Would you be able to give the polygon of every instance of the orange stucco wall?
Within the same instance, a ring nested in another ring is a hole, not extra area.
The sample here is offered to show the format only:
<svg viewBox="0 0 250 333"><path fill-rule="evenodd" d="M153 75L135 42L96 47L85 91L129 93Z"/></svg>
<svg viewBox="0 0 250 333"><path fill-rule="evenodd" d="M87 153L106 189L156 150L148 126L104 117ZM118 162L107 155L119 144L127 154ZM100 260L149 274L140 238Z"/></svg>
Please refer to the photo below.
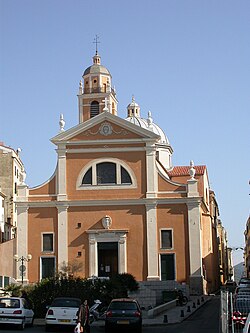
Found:
<svg viewBox="0 0 250 333"><path fill-rule="evenodd" d="M51 195L51 196L55 194L56 192L56 178L54 175L54 177L45 183L40 186L33 188L30 189L29 192L30 195Z"/></svg>
<svg viewBox="0 0 250 333"><path fill-rule="evenodd" d="M30 282L37 282L40 278L40 256L57 256L57 252L50 253L46 253L42 252L42 233L47 232L54 233L54 243L57 244L57 208L29 208L28 227L28 253L32 253L32 259L29 263L29 278ZM57 250L57 245L53 247Z"/></svg>
<svg viewBox="0 0 250 333"><path fill-rule="evenodd" d="M82 276L89 276L89 248L88 235L86 231L96 229L104 230L101 221L106 214L112 217L112 225L111 230L128 230L127 237L127 270L135 276L137 280L145 280L147 273L145 270L147 257L146 253L145 209L145 206L116 206L100 207L71 207L68 211L68 221L69 231L68 235L69 247L69 261L74 260L83 261L83 270L81 273ZM78 252L82 252L81 257L77 257ZM78 229L78 223L81 223L81 227Z"/></svg>
<svg viewBox="0 0 250 333"><path fill-rule="evenodd" d="M67 179L67 189L68 199L70 200L89 199L87 200L96 199L105 199L128 198L140 198L145 197L146 188L145 183L146 172L145 159L145 152L130 152L129 154L121 153L112 153L112 155L108 155L108 154L104 152L102 153L92 153L90 157L88 154L67 154L67 175L71 175ZM137 180L137 188L124 189L120 188L116 190L116 189L101 190L101 187L97 190L92 189L90 190L76 190L77 183L77 179L81 171L89 162L99 158L108 158L109 156L113 158L119 159L125 162L133 171Z"/></svg>
<svg viewBox="0 0 250 333"><path fill-rule="evenodd" d="M189 275L189 253L188 249L189 247L188 240L187 209L186 205L158 205L157 214L158 235L159 253L162 254L174 253L176 261L176 280L180 282L187 282ZM161 249L160 244L161 244L160 237L160 229L173 229L173 249L165 250L167 249Z"/></svg>

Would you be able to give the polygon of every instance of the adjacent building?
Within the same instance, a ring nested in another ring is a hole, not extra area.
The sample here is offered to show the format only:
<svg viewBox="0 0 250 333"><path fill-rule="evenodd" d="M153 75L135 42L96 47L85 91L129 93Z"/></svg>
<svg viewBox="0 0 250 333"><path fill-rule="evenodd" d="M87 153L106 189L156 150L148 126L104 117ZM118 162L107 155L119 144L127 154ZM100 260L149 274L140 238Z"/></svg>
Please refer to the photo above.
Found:
<svg viewBox="0 0 250 333"><path fill-rule="evenodd" d="M23 163L20 158L20 153L21 149L14 150L13 148L5 146L1 141L0 146L0 288L9 284L9 282L14 281L12 276L16 275L15 270L15 266L13 262L13 256L16 250L16 245L17 216L16 203L18 194L17 191L18 186L24 182L26 174Z"/></svg>
<svg viewBox="0 0 250 333"><path fill-rule="evenodd" d="M244 253L245 261L245 273L247 277L250 277L250 216L249 216L246 223L245 236L245 249Z"/></svg>
<svg viewBox="0 0 250 333"><path fill-rule="evenodd" d="M17 212L18 216L17 233L17 255L27 258L28 254L32 254L32 260L25 264L25 272L20 272L17 262L16 281L34 282L51 275L62 268L64 264L78 263L81 268L78 273L82 277L109 277L117 273L127 272L133 274L138 281L175 281L189 285L191 293L204 293L216 291L221 283L218 242L218 207L214 194L210 189L207 169L205 165L195 165L192 161L187 166L174 166L172 162L173 149L167 136L155 122L150 111L146 118L142 117L140 107L133 97L127 108L127 117L123 120L118 114L116 91L112 85L112 78L108 69L102 65L100 56L97 52L93 58L93 64L84 71L79 87L78 100L79 124L65 131L65 123L62 114L60 120L60 133L50 140L55 145L57 156L57 166L53 175L41 185L31 189L23 182L18 184Z"/></svg>

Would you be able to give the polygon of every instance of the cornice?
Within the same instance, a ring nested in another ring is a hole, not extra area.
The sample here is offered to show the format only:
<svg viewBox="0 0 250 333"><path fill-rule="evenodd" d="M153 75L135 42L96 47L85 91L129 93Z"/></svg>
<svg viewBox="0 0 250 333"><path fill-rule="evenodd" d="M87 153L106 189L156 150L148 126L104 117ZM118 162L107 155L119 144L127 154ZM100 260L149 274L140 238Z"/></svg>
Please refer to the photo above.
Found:
<svg viewBox="0 0 250 333"><path fill-rule="evenodd" d="M107 200L68 200L57 202L59 201L27 202L18 202L17 205L18 208L26 207L31 208L49 208L56 207L54 208L63 207L79 207L108 206L126 206L157 205L157 206L162 205L170 204L175 205L175 204L200 205L201 201L201 197L189 198L159 198L153 197L155 198L133 199L121 199L113 200L115 199Z"/></svg>

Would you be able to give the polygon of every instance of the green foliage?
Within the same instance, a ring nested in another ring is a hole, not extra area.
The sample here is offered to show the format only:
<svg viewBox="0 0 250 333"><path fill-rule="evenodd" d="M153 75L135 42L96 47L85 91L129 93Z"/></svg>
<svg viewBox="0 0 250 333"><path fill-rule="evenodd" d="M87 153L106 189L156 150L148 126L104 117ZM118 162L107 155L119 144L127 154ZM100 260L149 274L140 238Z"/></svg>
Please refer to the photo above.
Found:
<svg viewBox="0 0 250 333"><path fill-rule="evenodd" d="M5 292L10 294L11 296L20 297L21 295L21 291L22 287L21 285L13 284L13 283L9 285L4 288L4 290Z"/></svg>
<svg viewBox="0 0 250 333"><path fill-rule="evenodd" d="M138 284L135 279L131 274L127 274L119 274L109 280L102 280L97 278L92 280L83 279L78 277L71 276L69 277L63 274L43 280L35 285L30 286L26 286L20 291L25 291L34 308L35 316L40 318L44 318L46 313L46 306L50 305L55 297L76 297L82 300L88 299L90 305L97 299L101 300L103 303L108 305L113 298L123 297L127 297L128 291L134 291L138 289Z"/></svg>

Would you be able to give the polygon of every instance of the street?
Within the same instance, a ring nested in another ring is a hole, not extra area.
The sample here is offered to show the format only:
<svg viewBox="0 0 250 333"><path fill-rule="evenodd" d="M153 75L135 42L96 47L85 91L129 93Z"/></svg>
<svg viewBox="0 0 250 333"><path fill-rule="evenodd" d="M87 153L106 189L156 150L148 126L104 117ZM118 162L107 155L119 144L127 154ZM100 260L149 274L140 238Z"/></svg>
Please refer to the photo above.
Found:
<svg viewBox="0 0 250 333"><path fill-rule="evenodd" d="M150 333L154 332L161 333L219 333L219 318L220 300L219 296L217 296L203 306L187 319L181 323L157 326L144 326L142 332L145 333ZM35 326L31 328L25 328L24 332L30 333L34 333L45 332L45 326ZM98 327L91 326L91 333L104 333L104 326ZM13 330L13 328L7 328L1 327L0 332L13 333L21 332L17 330ZM60 332L64 333L68 332L72 332L72 330L59 329L61 330L53 331L52 333Z"/></svg>

